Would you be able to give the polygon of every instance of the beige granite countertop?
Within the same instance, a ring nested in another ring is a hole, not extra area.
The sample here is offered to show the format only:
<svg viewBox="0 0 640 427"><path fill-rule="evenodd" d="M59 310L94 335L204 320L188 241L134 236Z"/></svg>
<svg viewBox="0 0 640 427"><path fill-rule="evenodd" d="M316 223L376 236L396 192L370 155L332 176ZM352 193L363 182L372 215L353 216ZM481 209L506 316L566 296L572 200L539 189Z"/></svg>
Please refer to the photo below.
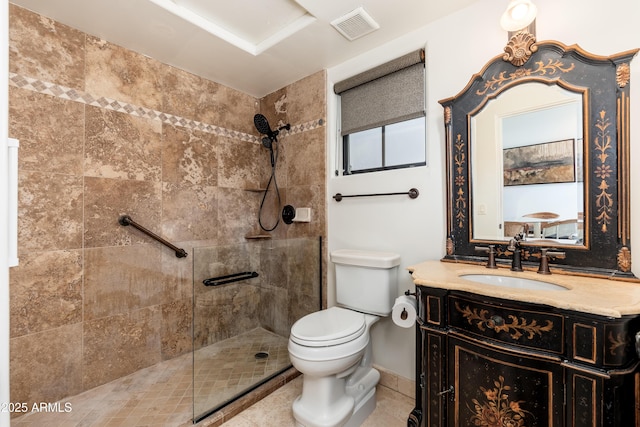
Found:
<svg viewBox="0 0 640 427"><path fill-rule="evenodd" d="M559 308L619 318L625 315L640 314L640 283L563 274L540 275L534 271L512 272L508 268L488 269L483 266L434 260L424 262L408 267L415 284L444 289L470 292L492 297L543 304ZM520 277L552 283L566 288L566 290L537 290L517 289L477 283L458 277L465 274L487 274Z"/></svg>

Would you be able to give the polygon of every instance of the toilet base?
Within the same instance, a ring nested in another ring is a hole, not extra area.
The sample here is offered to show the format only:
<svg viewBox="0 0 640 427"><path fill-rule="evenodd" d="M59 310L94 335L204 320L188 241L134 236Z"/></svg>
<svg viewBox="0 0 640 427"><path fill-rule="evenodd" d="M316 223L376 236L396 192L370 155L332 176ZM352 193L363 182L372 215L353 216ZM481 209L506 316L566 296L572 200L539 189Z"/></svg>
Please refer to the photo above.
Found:
<svg viewBox="0 0 640 427"><path fill-rule="evenodd" d="M376 386L381 375L375 368L361 366L347 378L316 378L303 376L303 394L294 401L293 408L294 416L298 427L359 427L369 415L376 409Z"/></svg>
<svg viewBox="0 0 640 427"><path fill-rule="evenodd" d="M345 425L345 427L357 427L361 426L369 415L375 410L376 406L376 389L374 388L367 393L367 394L354 409L353 415L351 417Z"/></svg>

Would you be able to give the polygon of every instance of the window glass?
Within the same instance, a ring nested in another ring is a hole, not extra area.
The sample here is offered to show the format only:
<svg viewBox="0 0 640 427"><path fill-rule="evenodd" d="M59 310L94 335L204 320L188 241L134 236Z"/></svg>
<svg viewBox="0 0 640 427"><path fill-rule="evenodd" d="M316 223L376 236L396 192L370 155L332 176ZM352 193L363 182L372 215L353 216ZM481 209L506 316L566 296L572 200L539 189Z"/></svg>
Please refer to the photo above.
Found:
<svg viewBox="0 0 640 427"><path fill-rule="evenodd" d="M348 146L349 170L360 170L376 168L382 166L382 128L375 128L348 135Z"/></svg>
<svg viewBox="0 0 640 427"><path fill-rule="evenodd" d="M419 118L390 125L385 127L385 166L391 166L408 165L425 162L425 117Z"/></svg>
<svg viewBox="0 0 640 427"><path fill-rule="evenodd" d="M343 137L344 174L358 173L425 165L426 161L425 134L425 116L414 119L350 134Z"/></svg>

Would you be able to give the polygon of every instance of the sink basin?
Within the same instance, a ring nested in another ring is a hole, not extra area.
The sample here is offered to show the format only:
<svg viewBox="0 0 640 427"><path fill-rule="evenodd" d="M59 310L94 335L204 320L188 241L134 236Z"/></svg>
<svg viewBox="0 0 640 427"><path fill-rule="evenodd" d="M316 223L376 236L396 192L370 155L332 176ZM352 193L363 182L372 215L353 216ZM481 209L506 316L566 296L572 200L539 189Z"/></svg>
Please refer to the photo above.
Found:
<svg viewBox="0 0 640 427"><path fill-rule="evenodd" d="M465 274L459 276L460 278L479 283L504 287L510 288L534 290L568 290L565 287L551 283L543 281L532 279L517 277L486 274Z"/></svg>

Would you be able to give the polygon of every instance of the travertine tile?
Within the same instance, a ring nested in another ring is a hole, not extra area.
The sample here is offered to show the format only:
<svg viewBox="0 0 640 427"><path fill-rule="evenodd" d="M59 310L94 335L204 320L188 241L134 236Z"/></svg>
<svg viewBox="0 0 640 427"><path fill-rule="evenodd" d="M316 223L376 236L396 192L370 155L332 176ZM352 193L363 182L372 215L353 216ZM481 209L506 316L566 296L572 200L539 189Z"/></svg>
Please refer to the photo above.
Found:
<svg viewBox="0 0 640 427"><path fill-rule="evenodd" d="M163 274L161 256L162 247L151 245L134 245L126 246L85 249L84 321L123 314L127 314L142 308L168 303L172 301L176 292L177 282L173 276Z"/></svg>
<svg viewBox="0 0 640 427"><path fill-rule="evenodd" d="M192 342L192 299L175 301L162 305L162 320L160 332L161 338L161 355L163 360L168 360L192 351L193 347Z"/></svg>
<svg viewBox="0 0 640 427"><path fill-rule="evenodd" d="M162 234L164 238L173 241L216 239L218 235L218 203L217 196L218 190L216 186L193 185L186 182L176 183L164 182L162 197Z"/></svg>
<svg viewBox="0 0 640 427"><path fill-rule="evenodd" d="M287 120L293 123L304 123L326 117L326 71L321 71L304 78L286 87L287 107Z"/></svg>
<svg viewBox="0 0 640 427"><path fill-rule="evenodd" d="M83 172L82 166L84 133L84 105L18 88L10 87L9 92L9 135L20 140L19 168L25 170L56 173L77 176L82 176ZM25 121L26 116L29 120Z"/></svg>
<svg viewBox="0 0 640 427"><path fill-rule="evenodd" d="M160 358L160 313L158 307L150 307L126 314L107 317L95 320L85 321L82 335L83 343L82 349L83 356L82 377L83 389L89 389L127 375L131 373L159 362Z"/></svg>
<svg viewBox="0 0 640 427"><path fill-rule="evenodd" d="M258 144L224 138L220 138L218 146L218 186L239 189L253 188L265 188L270 174L270 159L269 150Z"/></svg>
<svg viewBox="0 0 640 427"><path fill-rule="evenodd" d="M85 177L84 205L84 217L85 221L84 236L84 246L88 248L108 246L116 246L154 242L149 237L130 226L122 226L117 222L121 215L128 214L133 220L155 233L159 233L161 222L161 183L143 181Z"/></svg>
<svg viewBox="0 0 640 427"><path fill-rule="evenodd" d="M163 125L162 175L162 181L166 182L208 186L216 186L218 179L218 141L219 137L204 132L194 131L179 127ZM233 141L238 145L238 141Z"/></svg>
<svg viewBox="0 0 640 427"><path fill-rule="evenodd" d="M86 47L86 77L85 90L95 96L101 96L156 110L162 110L162 79L163 65L157 61L153 59L92 36L87 36Z"/></svg>
<svg viewBox="0 0 640 427"><path fill-rule="evenodd" d="M324 183L325 173L325 150L324 141L325 135L324 128L321 128L287 138L287 151L288 157L296 160L287 163L288 186L293 186L321 184Z"/></svg>
<svg viewBox="0 0 640 427"><path fill-rule="evenodd" d="M16 337L52 329L61 326L82 322L82 293L83 273L82 252L78 250L30 252L20 256L20 264L10 270L10 285L11 293L10 316L11 336Z"/></svg>
<svg viewBox="0 0 640 427"><path fill-rule="evenodd" d="M18 234L19 254L35 251L81 248L83 227L82 221L83 213L82 205L83 199L82 177L58 175L53 180L49 173L23 171L19 173L18 214Z"/></svg>
<svg viewBox="0 0 640 427"><path fill-rule="evenodd" d="M11 396L12 402L26 402L30 407L37 402L54 402L65 397L76 394L83 390L82 385L82 325L78 323L12 339L10 345L10 376Z"/></svg>
<svg viewBox="0 0 640 427"><path fill-rule="evenodd" d="M96 177L154 181L160 181L162 174L162 124L159 120L145 119L126 114L90 106L86 106L85 175Z"/></svg>
<svg viewBox="0 0 640 427"><path fill-rule="evenodd" d="M207 99L207 102L202 105L198 114L198 120L207 123L215 123L224 128L232 129L250 134L257 134L254 124L254 115L259 112L259 104L258 100L251 96L229 87L223 85L219 85L218 89L213 95L213 99Z"/></svg>
<svg viewBox="0 0 640 427"><path fill-rule="evenodd" d="M253 124L253 117L258 111L258 100L249 95L223 85L172 67L165 67L163 79L163 91L164 111L168 113L205 123L212 123L218 126L250 134L257 134Z"/></svg>
<svg viewBox="0 0 640 427"><path fill-rule="evenodd" d="M218 220L219 240L220 244L239 243L246 241L243 236L259 232L258 223L258 213L260 201L263 196L259 193L252 192L236 189L218 187L218 205L219 209Z"/></svg>
<svg viewBox="0 0 640 427"><path fill-rule="evenodd" d="M77 30L55 21L9 3L9 68L11 72L56 83L80 90L84 90L85 46L85 34Z"/></svg>

